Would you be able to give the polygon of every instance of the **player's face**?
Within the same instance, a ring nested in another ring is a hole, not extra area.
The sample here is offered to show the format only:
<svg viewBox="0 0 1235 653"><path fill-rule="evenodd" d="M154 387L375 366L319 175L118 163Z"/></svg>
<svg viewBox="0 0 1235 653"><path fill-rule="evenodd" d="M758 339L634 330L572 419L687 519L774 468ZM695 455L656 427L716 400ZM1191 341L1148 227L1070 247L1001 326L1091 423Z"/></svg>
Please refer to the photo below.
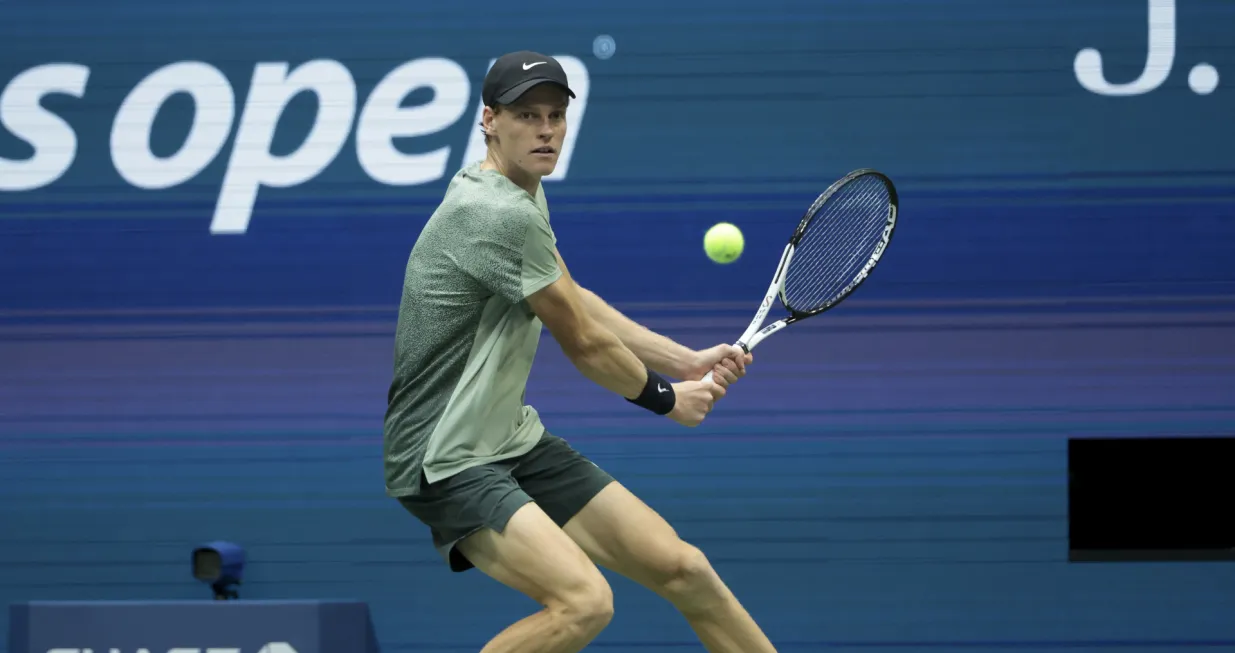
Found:
<svg viewBox="0 0 1235 653"><path fill-rule="evenodd" d="M501 111L492 117L492 126L490 130L497 138L497 146L505 162L537 177L547 176L553 172L558 160L567 130L566 113L569 97L563 90L552 84L541 84L528 91L515 103L504 107Z"/></svg>

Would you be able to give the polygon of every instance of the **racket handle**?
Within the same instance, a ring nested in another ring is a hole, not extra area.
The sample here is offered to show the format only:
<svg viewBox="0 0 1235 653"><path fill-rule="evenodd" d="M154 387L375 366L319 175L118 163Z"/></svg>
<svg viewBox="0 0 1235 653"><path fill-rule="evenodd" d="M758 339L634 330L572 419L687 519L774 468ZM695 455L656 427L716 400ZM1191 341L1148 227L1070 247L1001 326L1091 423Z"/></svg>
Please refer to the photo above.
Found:
<svg viewBox="0 0 1235 653"><path fill-rule="evenodd" d="M713 376L713 372L711 370L700 380L710 382L714 380ZM749 347L745 344L740 340L735 344L743 349L743 351L749 352Z"/></svg>

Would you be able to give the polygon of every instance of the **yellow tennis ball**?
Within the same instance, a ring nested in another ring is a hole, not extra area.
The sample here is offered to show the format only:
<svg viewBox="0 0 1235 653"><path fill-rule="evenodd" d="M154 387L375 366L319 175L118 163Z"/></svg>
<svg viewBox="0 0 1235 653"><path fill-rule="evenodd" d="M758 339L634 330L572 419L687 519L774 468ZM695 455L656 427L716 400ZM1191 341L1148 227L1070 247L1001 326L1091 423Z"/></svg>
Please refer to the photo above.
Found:
<svg viewBox="0 0 1235 653"><path fill-rule="evenodd" d="M728 222L714 224L706 233L704 239L704 248L707 255L714 262L724 264L730 263L738 259L744 249L744 236L738 227Z"/></svg>

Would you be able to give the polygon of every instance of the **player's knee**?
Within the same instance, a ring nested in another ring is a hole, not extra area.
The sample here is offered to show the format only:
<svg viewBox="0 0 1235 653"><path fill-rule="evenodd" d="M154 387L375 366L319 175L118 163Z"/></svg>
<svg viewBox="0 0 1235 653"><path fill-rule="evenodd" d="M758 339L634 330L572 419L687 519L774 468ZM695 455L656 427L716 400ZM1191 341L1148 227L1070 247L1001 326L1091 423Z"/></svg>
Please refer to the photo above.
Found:
<svg viewBox="0 0 1235 653"><path fill-rule="evenodd" d="M602 631L610 622L614 613L612 588L598 571L593 577L575 584L570 590L563 592L550 608L564 625L580 635L595 635Z"/></svg>
<svg viewBox="0 0 1235 653"><path fill-rule="evenodd" d="M668 559L668 566L663 571L664 584L663 592L680 608L704 607L719 598L723 592L721 580L704 553L694 546L681 541L675 548L674 552Z"/></svg>

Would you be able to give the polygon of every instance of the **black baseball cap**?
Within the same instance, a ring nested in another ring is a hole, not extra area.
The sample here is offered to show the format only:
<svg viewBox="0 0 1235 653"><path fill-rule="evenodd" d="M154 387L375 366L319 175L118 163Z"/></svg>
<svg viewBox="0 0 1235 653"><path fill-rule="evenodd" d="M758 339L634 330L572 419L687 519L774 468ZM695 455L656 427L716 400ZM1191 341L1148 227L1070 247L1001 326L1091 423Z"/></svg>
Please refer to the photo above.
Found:
<svg viewBox="0 0 1235 653"><path fill-rule="evenodd" d="M566 73L557 60L546 55L529 51L519 51L503 55L497 59L485 77L482 87L482 100L486 106L503 105L512 103L530 89L542 83L553 83L559 85L574 99L575 94L569 87Z"/></svg>

